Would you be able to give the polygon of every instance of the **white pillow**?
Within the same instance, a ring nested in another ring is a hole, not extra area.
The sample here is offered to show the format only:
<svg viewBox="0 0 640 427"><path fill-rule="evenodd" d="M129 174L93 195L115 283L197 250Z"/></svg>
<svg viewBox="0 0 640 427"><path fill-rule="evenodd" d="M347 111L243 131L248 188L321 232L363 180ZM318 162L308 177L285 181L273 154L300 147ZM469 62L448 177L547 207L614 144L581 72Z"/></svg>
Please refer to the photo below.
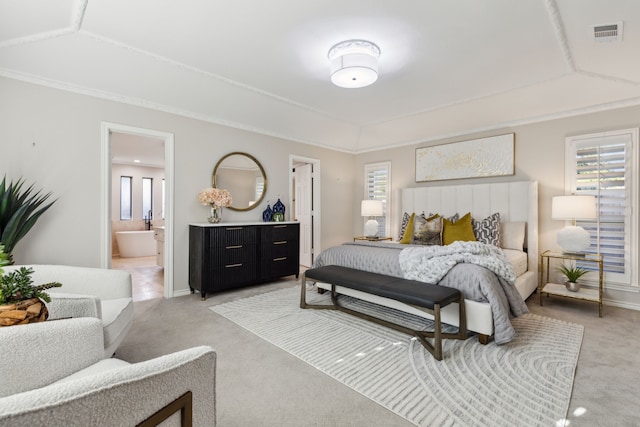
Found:
<svg viewBox="0 0 640 427"><path fill-rule="evenodd" d="M506 249L512 249L522 251L524 250L525 230L525 222L504 222L500 224L501 233L500 231L501 244L501 248Z"/></svg>

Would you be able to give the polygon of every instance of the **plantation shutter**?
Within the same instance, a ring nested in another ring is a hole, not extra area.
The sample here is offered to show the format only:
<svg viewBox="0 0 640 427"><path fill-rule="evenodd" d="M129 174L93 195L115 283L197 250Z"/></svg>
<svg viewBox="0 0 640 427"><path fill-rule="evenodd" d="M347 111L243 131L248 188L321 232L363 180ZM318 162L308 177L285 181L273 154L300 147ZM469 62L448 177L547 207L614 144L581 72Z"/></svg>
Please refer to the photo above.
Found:
<svg viewBox="0 0 640 427"><path fill-rule="evenodd" d="M596 196L598 218L594 220L579 220L576 224L586 229L591 235L591 244L587 252L603 254L604 260L604 270L608 280L623 284L631 284L632 256L633 249L631 231L633 204L635 199L632 195L633 180L632 153L634 134L624 131L570 138L569 151L573 167L570 192ZM588 268L586 262L583 267Z"/></svg>
<svg viewBox="0 0 640 427"><path fill-rule="evenodd" d="M375 218L379 225L379 229L378 236L389 236L390 222L389 206L390 176L390 162L378 163L365 165L365 199L382 201L383 207L383 216Z"/></svg>

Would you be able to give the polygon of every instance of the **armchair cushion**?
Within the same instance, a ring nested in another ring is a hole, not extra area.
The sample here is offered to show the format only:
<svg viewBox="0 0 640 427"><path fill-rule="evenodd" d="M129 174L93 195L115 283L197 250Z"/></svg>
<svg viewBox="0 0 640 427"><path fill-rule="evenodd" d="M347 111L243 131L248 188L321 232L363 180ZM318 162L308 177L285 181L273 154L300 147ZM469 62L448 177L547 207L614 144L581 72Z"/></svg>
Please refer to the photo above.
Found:
<svg viewBox="0 0 640 427"><path fill-rule="evenodd" d="M109 357L115 353L117 346L121 343L133 324L134 310L132 298L117 298L119 299L102 300L102 320L104 331L104 339L105 357Z"/></svg>
<svg viewBox="0 0 640 427"><path fill-rule="evenodd" d="M48 292L52 299L50 303L46 303L50 314L49 319L53 320L58 319L62 319L72 317L91 317L102 318L102 308L100 298L96 296L88 295L76 294L57 292Z"/></svg>
<svg viewBox="0 0 640 427"><path fill-rule="evenodd" d="M79 318L44 322L0 328L0 358L3 366L0 378L0 397L34 389L45 386L70 375L99 361L104 358L102 324L100 320L95 318Z"/></svg>

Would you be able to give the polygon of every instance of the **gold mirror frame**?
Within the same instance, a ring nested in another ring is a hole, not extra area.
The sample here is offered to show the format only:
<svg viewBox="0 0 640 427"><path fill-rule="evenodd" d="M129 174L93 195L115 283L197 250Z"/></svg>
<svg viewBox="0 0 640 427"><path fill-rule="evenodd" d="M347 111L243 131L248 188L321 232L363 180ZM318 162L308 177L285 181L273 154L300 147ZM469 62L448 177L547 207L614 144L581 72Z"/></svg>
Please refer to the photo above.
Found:
<svg viewBox="0 0 640 427"><path fill-rule="evenodd" d="M220 160L219 160L214 168L212 175L212 186L218 189L216 179L219 169L226 158L237 155L246 157L255 163L259 170L263 178L264 185L262 193L259 199L249 206L244 208L236 207L232 206L235 201L227 208L236 211L248 211L258 207L264 198L266 194L267 190L267 177L263 167L259 161L254 157L248 153L240 152L232 152L222 157ZM233 193L231 193L233 199Z"/></svg>

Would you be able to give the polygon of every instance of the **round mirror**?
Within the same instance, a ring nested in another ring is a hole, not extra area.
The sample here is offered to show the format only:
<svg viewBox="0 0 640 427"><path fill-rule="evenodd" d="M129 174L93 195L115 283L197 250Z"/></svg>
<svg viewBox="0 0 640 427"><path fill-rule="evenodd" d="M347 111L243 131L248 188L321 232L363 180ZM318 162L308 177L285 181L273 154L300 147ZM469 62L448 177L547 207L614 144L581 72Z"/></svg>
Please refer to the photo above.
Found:
<svg viewBox="0 0 640 427"><path fill-rule="evenodd" d="M219 160L214 169L212 177L212 185L214 188L225 189L229 191L233 201L229 209L240 211L248 211L258 206L264 198L267 188L267 180L265 172L259 161L252 156L248 154L240 152L233 152L226 155Z"/></svg>

